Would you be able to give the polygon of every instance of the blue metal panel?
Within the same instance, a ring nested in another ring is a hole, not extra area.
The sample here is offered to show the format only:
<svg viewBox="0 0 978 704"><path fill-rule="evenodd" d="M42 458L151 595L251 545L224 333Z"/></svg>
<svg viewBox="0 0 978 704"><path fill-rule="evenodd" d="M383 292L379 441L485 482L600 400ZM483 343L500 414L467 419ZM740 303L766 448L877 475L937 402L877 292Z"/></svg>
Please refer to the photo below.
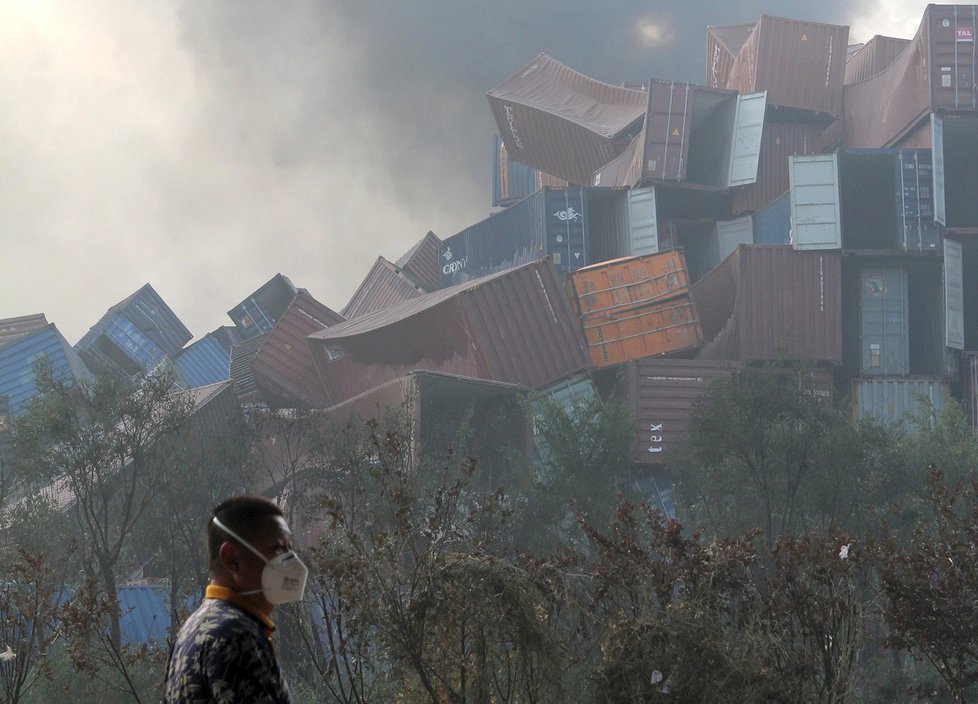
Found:
<svg viewBox="0 0 978 704"><path fill-rule="evenodd" d="M230 354L211 333L189 346L179 354L175 362L176 368L189 387L193 388L207 385L229 379Z"/></svg>
<svg viewBox="0 0 978 704"><path fill-rule="evenodd" d="M768 205L754 217L754 244L778 244L783 245L790 244L790 193L786 192Z"/></svg>
<svg viewBox="0 0 978 704"><path fill-rule="evenodd" d="M192 337L190 332L153 288L150 284L146 284L131 296L110 309L110 312L121 314L166 354L173 354L180 350Z"/></svg>
<svg viewBox="0 0 978 704"><path fill-rule="evenodd" d="M898 227L902 232L901 245L904 250L921 251L937 251L941 241L939 229L934 219L934 201L932 187L932 153L930 149L901 150L896 159L897 181L897 217Z"/></svg>
<svg viewBox="0 0 978 704"><path fill-rule="evenodd" d="M545 256L550 255L559 274L565 274L587 264L587 201L584 190L578 187L556 188L548 187L518 202L506 209L442 241L439 250L439 287L444 288L525 264Z"/></svg>
<svg viewBox="0 0 978 704"><path fill-rule="evenodd" d="M158 346L134 324L123 315L115 315L108 323L103 333L142 367L145 368L151 365L164 356L164 351Z"/></svg>
<svg viewBox="0 0 978 704"><path fill-rule="evenodd" d="M881 422L902 425L907 432L918 431L932 426L937 416L946 406L950 395L947 383L935 378L891 378L887 379L857 379L852 381L852 405L854 418L869 417Z"/></svg>
<svg viewBox="0 0 978 704"><path fill-rule="evenodd" d="M120 628L123 645L157 644L165 645L168 630L170 626L170 610L168 602L168 592L163 585L124 585L118 587L118 596L120 611Z"/></svg>
<svg viewBox="0 0 978 704"><path fill-rule="evenodd" d="M26 409L24 404L39 393L34 373L34 364L45 358L50 365L55 378L60 380L77 379L88 375L82 363L55 326L51 324L35 333L28 335L0 348L0 393L8 397L11 417L15 418Z"/></svg>
<svg viewBox="0 0 978 704"><path fill-rule="evenodd" d="M289 306L297 293L297 289L287 277L281 274L277 274L248 297L232 309L228 313L244 340L250 339L267 332L271 331L278 319Z"/></svg>

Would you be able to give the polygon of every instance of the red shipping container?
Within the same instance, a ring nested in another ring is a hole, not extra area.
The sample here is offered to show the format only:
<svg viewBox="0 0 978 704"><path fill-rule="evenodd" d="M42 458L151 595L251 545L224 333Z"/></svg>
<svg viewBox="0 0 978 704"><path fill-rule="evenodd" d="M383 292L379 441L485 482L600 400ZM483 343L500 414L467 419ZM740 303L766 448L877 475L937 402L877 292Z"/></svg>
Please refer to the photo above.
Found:
<svg viewBox="0 0 978 704"><path fill-rule="evenodd" d="M424 369L518 384L530 388L539 388L588 368L587 354L580 330L549 260L538 260L522 266L430 293L323 330L308 337L318 370L332 398L338 403L411 371Z"/></svg>
<svg viewBox="0 0 978 704"><path fill-rule="evenodd" d="M768 91L768 105L797 109L834 118L842 116L842 90L844 81L849 27L762 15L739 52L731 68L726 88L744 93Z"/></svg>

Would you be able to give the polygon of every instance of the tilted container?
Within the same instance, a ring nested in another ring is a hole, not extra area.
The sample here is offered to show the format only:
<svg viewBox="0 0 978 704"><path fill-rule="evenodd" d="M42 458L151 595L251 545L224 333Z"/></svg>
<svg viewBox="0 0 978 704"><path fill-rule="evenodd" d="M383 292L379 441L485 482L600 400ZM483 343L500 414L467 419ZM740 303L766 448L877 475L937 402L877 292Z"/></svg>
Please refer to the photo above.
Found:
<svg viewBox="0 0 978 704"><path fill-rule="evenodd" d="M767 91L769 104L778 108L795 109L795 119L804 119L809 113L812 119L834 120L842 115L842 93L844 82L849 27L762 15L739 51L730 71L725 88L746 93Z"/></svg>
<svg viewBox="0 0 978 704"><path fill-rule="evenodd" d="M978 6L928 4L916 34L905 49L882 71L872 78L846 86L843 128L843 146L851 148L872 148L889 147L899 143L933 112L954 111L973 112L978 109L978 78L976 74L975 30L978 19Z"/></svg>
<svg viewBox="0 0 978 704"><path fill-rule="evenodd" d="M297 293L297 289L287 277L281 274L277 274L228 312L228 314L241 334L243 341L271 330L280 316L288 307Z"/></svg>
<svg viewBox="0 0 978 704"><path fill-rule="evenodd" d="M307 338L320 374L334 402L342 401L409 372L424 369L512 383L531 388L541 388L589 367L581 332L549 259L539 261L435 292L333 326Z"/></svg>
<svg viewBox="0 0 978 704"><path fill-rule="evenodd" d="M606 84L582 75L544 54L540 54L488 93L489 104L499 133L511 158L574 184L588 185L593 172L616 157L638 131L646 108L647 96L643 91Z"/></svg>
<svg viewBox="0 0 978 704"><path fill-rule="evenodd" d="M621 258L589 266L574 272L568 281L568 286L574 297L578 313L587 315L607 312L614 309L665 300L688 293L689 282L682 250L671 250L666 252L638 257Z"/></svg>

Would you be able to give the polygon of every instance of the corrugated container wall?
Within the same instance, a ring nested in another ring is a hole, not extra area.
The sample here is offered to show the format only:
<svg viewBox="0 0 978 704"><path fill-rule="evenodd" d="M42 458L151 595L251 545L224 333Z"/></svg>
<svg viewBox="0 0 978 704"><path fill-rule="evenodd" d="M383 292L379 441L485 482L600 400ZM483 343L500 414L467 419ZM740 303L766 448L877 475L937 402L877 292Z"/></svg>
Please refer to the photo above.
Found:
<svg viewBox="0 0 978 704"><path fill-rule="evenodd" d="M706 79L705 85L710 88L726 89L730 72L737 55L753 30L754 23L726 26L708 26L707 33Z"/></svg>
<svg viewBox="0 0 978 704"><path fill-rule="evenodd" d="M426 369L541 388L589 367L581 334L549 260L542 260L433 293L340 324L308 337L318 369L332 398L339 402L413 370Z"/></svg>
<svg viewBox="0 0 978 704"><path fill-rule="evenodd" d="M631 455L636 463L648 465L661 465L682 459L682 451L689 439L691 421L696 405L707 393L713 380L732 378L739 367L735 362L649 358L634 361L623 366L621 397L625 399L635 424L635 433Z"/></svg>
<svg viewBox="0 0 978 704"><path fill-rule="evenodd" d="M234 391L243 402L252 402L256 400L258 395L256 382L252 371L251 364L265 340L270 333L263 333L255 337L250 338L232 347L230 355L230 377L234 383Z"/></svg>
<svg viewBox="0 0 978 704"><path fill-rule="evenodd" d="M739 52L731 68L726 88L744 93L768 91L768 105L780 108L790 108L812 113L811 118L839 118L842 114L842 92L844 81L849 27L795 20L762 15ZM798 113L797 117L803 117L805 113Z"/></svg>
<svg viewBox="0 0 978 704"><path fill-rule="evenodd" d="M873 78L846 87L843 145L847 147L872 148L889 147L899 142L916 127L930 112L944 110L975 110L978 106L978 84L976 80L975 37L977 5L940 5L930 4L926 8L918 31L906 49L885 69Z"/></svg>
<svg viewBox="0 0 978 704"><path fill-rule="evenodd" d="M802 252L786 246L755 245L740 247L719 266L691 286L691 296L699 315L706 344L699 354L700 358L742 361L792 359L838 363L842 362L841 254L837 251Z"/></svg>
<svg viewBox="0 0 978 704"><path fill-rule="evenodd" d="M268 332L274 327L276 321L287 308L298 291L287 277L281 274L277 274L229 311L228 315L234 323L244 340L250 339L260 334Z"/></svg>
<svg viewBox="0 0 978 704"><path fill-rule="evenodd" d="M428 292L438 289L439 270L438 255L440 239L430 231L394 263Z"/></svg>
<svg viewBox="0 0 978 704"><path fill-rule="evenodd" d="M382 257L379 257L340 314L346 319L358 317L428 292L398 267Z"/></svg>
<svg viewBox="0 0 978 704"><path fill-rule="evenodd" d="M260 394L264 401L273 407L293 408L298 407L314 407L321 408L330 405L330 399L317 372L306 338L312 333L320 331L343 321L343 317L317 301L304 289L299 289L298 293L266 338L251 363L251 370Z"/></svg>
<svg viewBox="0 0 978 704"><path fill-rule="evenodd" d="M493 191L492 206L497 207L505 207L526 197L547 186L564 187L568 185L567 181L550 175L509 158L505 145L497 134L493 137Z"/></svg>
<svg viewBox="0 0 978 704"><path fill-rule="evenodd" d="M933 427L937 414L944 410L950 397L949 389L946 383L939 379L929 378L889 378L885 379L856 379L852 381L852 411L854 419L868 417L884 423L901 425L907 432L918 432Z"/></svg>
<svg viewBox="0 0 978 704"><path fill-rule="evenodd" d="M619 155L634 134L628 134L630 129L637 133L645 110L647 97L644 92L602 83L574 71L546 55L540 54L487 94L497 128L511 158L573 183L587 185L593 172Z"/></svg>
<svg viewBox="0 0 978 704"><path fill-rule="evenodd" d="M45 327L48 323L44 314L29 315L10 318L0 320L0 347L12 341L41 328Z"/></svg>
<svg viewBox="0 0 978 704"><path fill-rule="evenodd" d="M94 372L110 374L121 380L130 378L151 367L165 356L165 352L158 346L141 330L123 315L108 313L74 346L87 366Z"/></svg>
<svg viewBox="0 0 978 704"><path fill-rule="evenodd" d="M91 370L100 370L114 375L122 379L127 379L152 366L165 355L177 353L192 336L190 332L156 292L150 284L146 284L133 294L111 307L108 311L74 347Z"/></svg>
<svg viewBox="0 0 978 704"><path fill-rule="evenodd" d="M151 285L147 283L133 294L121 302L109 309L110 313L116 313L126 318L166 354L175 354L192 338L192 334L163 300Z"/></svg>
<svg viewBox="0 0 978 704"><path fill-rule="evenodd" d="M76 381L87 379L91 376L79 356L63 337L54 324L51 324L27 334L0 348L0 395L6 396L10 417L15 418L25 410L25 404L39 393L35 371L35 363L43 360L49 365L55 379L63 381Z"/></svg>
<svg viewBox="0 0 978 704"><path fill-rule="evenodd" d="M224 347L213 333L208 333L205 337L182 350L175 360L174 364L179 374L190 388L200 387L226 380L230 378L230 351Z"/></svg>
<svg viewBox="0 0 978 704"><path fill-rule="evenodd" d="M494 487L506 481L504 477L492 475L493 469L506 466L514 452L526 457L528 424L523 406L526 390L514 385L428 371L417 371L388 382L328 409L324 413L341 427L368 419L377 419L379 433L404 431L410 436L409 452L412 465L417 469L427 459L441 467L447 451L452 450L459 457L478 457L475 480Z"/></svg>
<svg viewBox="0 0 978 704"><path fill-rule="evenodd" d="M592 364L597 369L644 357L693 349L702 343L703 339L695 308L688 296L681 296L665 302L624 307L601 314L583 317L582 322Z"/></svg>
<svg viewBox="0 0 978 704"><path fill-rule="evenodd" d="M649 88L641 162L641 181L681 182L706 188L723 189L740 184L752 183L757 179L758 158L764 125L766 99L763 92L739 96L732 92L669 81L651 81ZM600 177L602 185L607 181L598 171L591 179ZM632 167L623 168L631 177Z"/></svg>
<svg viewBox="0 0 978 704"><path fill-rule="evenodd" d="M909 39L898 38L876 35L868 41L851 57L846 61L845 78L845 85L850 85L874 77L890 66L911 43Z"/></svg>
<svg viewBox="0 0 978 704"><path fill-rule="evenodd" d="M567 287L572 294L579 314L590 315L605 313L614 309L667 300L688 293L689 281L684 258L680 250L642 256L617 259L593 265L574 272L567 282Z"/></svg>
<svg viewBox="0 0 978 704"><path fill-rule="evenodd" d="M444 288L528 263L545 256L551 259L558 274L563 275L587 264L587 200L584 187L546 188L470 227L442 241L439 252L441 266L440 287Z"/></svg>

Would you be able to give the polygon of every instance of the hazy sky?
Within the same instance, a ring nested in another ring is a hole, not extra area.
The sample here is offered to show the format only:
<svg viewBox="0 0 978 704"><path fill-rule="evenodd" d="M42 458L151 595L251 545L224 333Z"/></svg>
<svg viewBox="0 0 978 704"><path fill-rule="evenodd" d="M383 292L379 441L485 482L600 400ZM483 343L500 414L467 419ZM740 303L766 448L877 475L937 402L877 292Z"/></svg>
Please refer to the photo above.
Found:
<svg viewBox="0 0 978 704"><path fill-rule="evenodd" d="M926 0L781 0L714 3L703 0L616 0L612 3L437 0L83 0L0 0L0 318L44 312L73 344L112 305L149 281L197 337L230 321L225 312L278 271L337 311L344 306L378 255L395 260L430 229L444 238L489 214L490 158L493 124L484 93L542 50L587 75L613 83L661 78L704 82L705 27L755 21L761 13L851 25L851 43L879 34L912 37Z"/></svg>

